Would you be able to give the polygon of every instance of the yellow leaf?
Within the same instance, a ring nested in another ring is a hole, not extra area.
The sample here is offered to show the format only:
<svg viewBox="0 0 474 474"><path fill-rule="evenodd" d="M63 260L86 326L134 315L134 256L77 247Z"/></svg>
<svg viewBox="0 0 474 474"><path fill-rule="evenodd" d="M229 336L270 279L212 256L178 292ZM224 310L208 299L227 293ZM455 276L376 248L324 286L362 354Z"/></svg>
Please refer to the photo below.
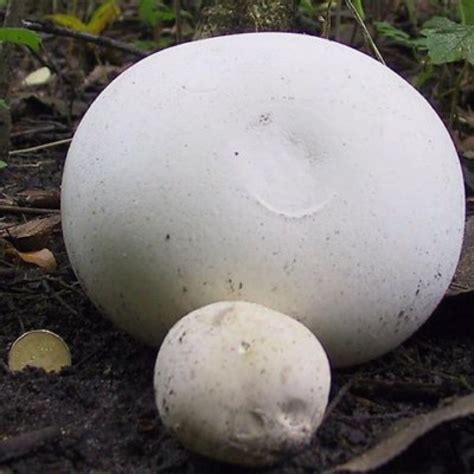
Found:
<svg viewBox="0 0 474 474"><path fill-rule="evenodd" d="M73 15L61 14L53 14L46 17L58 25L69 28L75 31L82 32L88 32L88 26L82 22L79 18Z"/></svg>
<svg viewBox="0 0 474 474"><path fill-rule="evenodd" d="M116 0L108 0L96 9L87 25L87 31L92 34L99 35L111 24L118 18L121 12Z"/></svg>
<svg viewBox="0 0 474 474"><path fill-rule="evenodd" d="M24 261L38 266L49 272L53 272L57 269L57 265L56 260L52 252L45 248L39 251L31 252L17 252L19 257Z"/></svg>

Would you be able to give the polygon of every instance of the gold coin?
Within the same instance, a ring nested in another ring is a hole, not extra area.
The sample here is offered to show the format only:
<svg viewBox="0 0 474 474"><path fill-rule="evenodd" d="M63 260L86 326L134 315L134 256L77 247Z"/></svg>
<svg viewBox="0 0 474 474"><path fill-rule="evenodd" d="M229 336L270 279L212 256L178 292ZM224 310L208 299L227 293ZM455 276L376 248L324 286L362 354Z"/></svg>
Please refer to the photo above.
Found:
<svg viewBox="0 0 474 474"><path fill-rule="evenodd" d="M15 371L20 371L27 367L27 366L41 368L48 372L58 371L71 365L71 356L69 348L62 338L53 332L46 330L32 330L21 335L12 345L9 352L8 363L10 370Z"/></svg>

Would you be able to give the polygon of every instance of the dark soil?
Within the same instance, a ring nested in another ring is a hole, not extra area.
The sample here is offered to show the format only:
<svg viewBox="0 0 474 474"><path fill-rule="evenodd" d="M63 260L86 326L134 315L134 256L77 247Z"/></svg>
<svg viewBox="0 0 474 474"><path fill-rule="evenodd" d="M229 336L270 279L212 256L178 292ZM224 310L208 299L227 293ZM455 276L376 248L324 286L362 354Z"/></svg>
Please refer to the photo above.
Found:
<svg viewBox="0 0 474 474"><path fill-rule="evenodd" d="M6 360L10 343L27 329L46 328L59 333L71 347L74 365L59 374L48 374L32 368L22 373L12 373L2 364L0 400L0 437L12 439L16 436L49 427L57 430L43 432L44 443L23 452L0 452L0 458L12 455L11 459L0 465L0 472L29 473L107 472L114 473L144 473L151 472L188 473L253 472L225 466L198 458L185 451L162 427L155 408L152 387L153 368L156 351L142 346L117 330L100 316L81 292L69 267L58 235L56 239L56 254L62 262L59 273L47 276L41 271L18 268L15 276L2 279L3 292L1 301L2 327L0 341L2 360ZM381 433L399 418L431 410L443 398L469 393L474 383L474 322L472 316L474 294L469 294L444 301L425 328L402 347L385 357L359 368L335 372L333 381L332 400L343 389L343 394L317 434L311 446L298 456L263 472L274 473L294 473L317 472L346 460L373 444ZM422 473L471 474L474 467L474 419L467 418L441 426L416 443L398 459L376 472L382 473Z"/></svg>
<svg viewBox="0 0 474 474"><path fill-rule="evenodd" d="M82 292L68 262L59 230L48 245L58 259L58 271L49 274L38 268L4 258L0 259L0 473L233 473L256 472L215 463L192 455L180 446L162 427L155 407L152 384L156 351L141 345L116 329L100 315ZM372 446L387 428L400 418L430 411L445 398L472 393L474 385L474 296L473 292L445 299L425 327L404 345L381 359L357 368L334 372L331 393L332 409L309 447L299 455L262 473L317 473L343 462ZM68 41L58 43L53 56L47 42L45 47L61 74L54 86L39 89L30 94L14 90L12 149L19 149L69 137L78 119L99 91L131 58L104 53L100 61L109 65L119 64L85 86L85 75L66 65L75 46ZM474 470L474 418L470 417L444 424L422 438L396 459L374 472L405 474L472 474ZM20 373L10 373L6 363L10 344L25 331L38 328L49 329L61 335L71 348L73 365L58 374L47 374L35 368ZM58 190L67 146L58 146L35 152L11 156L7 169L0 172L0 198L15 197L21 191L34 189ZM1 227L33 218L17 212L0 215ZM38 61L20 57L17 70L30 70L40 65ZM80 50L81 67L90 73L93 68L83 62L91 61L90 52Z"/></svg>

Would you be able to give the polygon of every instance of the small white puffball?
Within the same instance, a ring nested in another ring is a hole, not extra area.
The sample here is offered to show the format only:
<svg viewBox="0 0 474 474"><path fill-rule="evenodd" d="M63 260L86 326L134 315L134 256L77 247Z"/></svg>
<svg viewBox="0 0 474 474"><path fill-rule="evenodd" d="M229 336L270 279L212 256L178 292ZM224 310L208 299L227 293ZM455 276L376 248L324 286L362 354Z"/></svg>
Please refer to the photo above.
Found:
<svg viewBox="0 0 474 474"><path fill-rule="evenodd" d="M327 405L330 382L330 368L324 349L312 333L303 325L290 317L257 304L237 301L215 303L194 311L183 318L170 330L162 345L157 358L154 380L158 410L163 422L187 448L202 455L226 462L251 466L271 464L307 445L321 422Z"/></svg>

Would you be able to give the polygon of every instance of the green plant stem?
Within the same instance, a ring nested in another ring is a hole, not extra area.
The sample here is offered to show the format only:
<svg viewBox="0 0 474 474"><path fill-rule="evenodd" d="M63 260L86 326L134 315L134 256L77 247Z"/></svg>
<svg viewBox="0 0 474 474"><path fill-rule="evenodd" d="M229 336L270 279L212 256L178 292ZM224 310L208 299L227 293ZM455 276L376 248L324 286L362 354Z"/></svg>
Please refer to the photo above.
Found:
<svg viewBox="0 0 474 474"><path fill-rule="evenodd" d="M467 60L465 60L462 68L457 78L455 83L454 88L452 95L450 109L449 123L450 127L453 127L456 118L457 112L457 108L461 87L462 82L464 77L468 70L469 64Z"/></svg>
<svg viewBox="0 0 474 474"><path fill-rule="evenodd" d="M176 33L176 43L178 44L182 42L182 27L181 6L181 0L174 0L175 17Z"/></svg>
<svg viewBox="0 0 474 474"><path fill-rule="evenodd" d="M356 22L354 22L349 44L354 44L356 36L358 32L359 28L359 24Z"/></svg>
<svg viewBox="0 0 474 474"><path fill-rule="evenodd" d="M323 38L329 39L330 32L331 28L331 14L332 0L329 0L327 4L325 22L323 26L323 30L321 34Z"/></svg>
<svg viewBox="0 0 474 474"><path fill-rule="evenodd" d="M377 47L370 33L367 28L363 19L353 4L352 0L345 0L346 4L350 10L352 14L361 27L365 37L374 52L377 59L384 65L387 65L383 57Z"/></svg>
<svg viewBox="0 0 474 474"><path fill-rule="evenodd" d="M52 142L48 143L31 147L15 150L9 152L9 156L12 156L26 154L53 147L61 145L68 144L72 141L72 138L68 138L66 139L59 140Z"/></svg>
<svg viewBox="0 0 474 474"><path fill-rule="evenodd" d="M342 12L342 0L337 0L336 13L335 21L334 38L337 42L339 39L341 22ZM330 5L331 7L332 1L331 0L329 7Z"/></svg>

